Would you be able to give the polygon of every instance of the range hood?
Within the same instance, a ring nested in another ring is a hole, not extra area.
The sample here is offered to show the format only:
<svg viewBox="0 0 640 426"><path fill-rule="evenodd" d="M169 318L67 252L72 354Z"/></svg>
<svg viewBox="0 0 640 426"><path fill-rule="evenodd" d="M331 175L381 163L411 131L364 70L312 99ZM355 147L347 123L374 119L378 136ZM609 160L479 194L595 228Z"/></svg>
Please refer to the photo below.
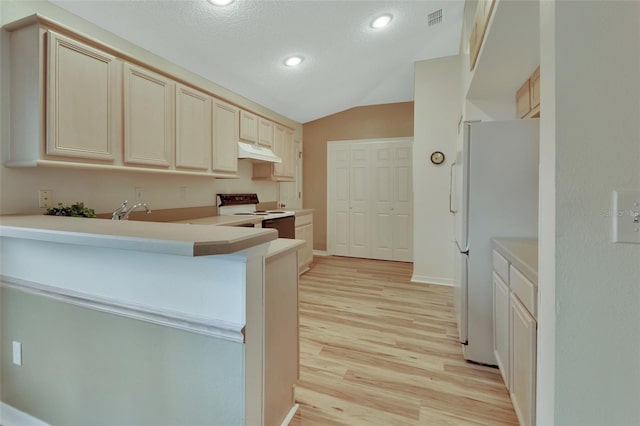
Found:
<svg viewBox="0 0 640 426"><path fill-rule="evenodd" d="M282 162L282 159L274 154L272 150L268 148L256 145L246 143L242 142L238 142L238 159L250 159L257 162L280 163Z"/></svg>

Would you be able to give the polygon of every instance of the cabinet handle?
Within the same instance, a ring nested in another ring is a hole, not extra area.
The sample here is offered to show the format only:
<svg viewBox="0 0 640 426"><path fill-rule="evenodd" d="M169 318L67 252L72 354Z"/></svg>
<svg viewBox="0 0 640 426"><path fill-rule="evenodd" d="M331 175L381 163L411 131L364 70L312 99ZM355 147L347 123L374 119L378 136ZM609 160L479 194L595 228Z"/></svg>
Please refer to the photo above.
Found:
<svg viewBox="0 0 640 426"><path fill-rule="evenodd" d="M450 166L450 181L449 202L449 211L454 214L458 211L453 209L453 192L454 191L453 184L453 175L454 167L456 164L456 162L453 162Z"/></svg>

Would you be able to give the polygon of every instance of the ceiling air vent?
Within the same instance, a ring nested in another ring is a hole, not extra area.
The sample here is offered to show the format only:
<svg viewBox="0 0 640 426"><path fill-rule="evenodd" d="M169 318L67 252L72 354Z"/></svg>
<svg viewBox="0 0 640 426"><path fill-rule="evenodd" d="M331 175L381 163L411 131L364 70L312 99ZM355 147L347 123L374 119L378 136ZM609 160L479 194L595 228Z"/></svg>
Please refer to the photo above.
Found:
<svg viewBox="0 0 640 426"><path fill-rule="evenodd" d="M442 9L438 9L438 10L428 14L428 26L432 26L438 24L442 22Z"/></svg>

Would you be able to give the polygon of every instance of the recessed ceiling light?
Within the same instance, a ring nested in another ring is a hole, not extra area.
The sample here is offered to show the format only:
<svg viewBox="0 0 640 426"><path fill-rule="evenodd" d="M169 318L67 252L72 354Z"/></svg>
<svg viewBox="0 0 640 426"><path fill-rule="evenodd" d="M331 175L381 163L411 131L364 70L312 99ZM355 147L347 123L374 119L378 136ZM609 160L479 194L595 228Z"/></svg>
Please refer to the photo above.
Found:
<svg viewBox="0 0 640 426"><path fill-rule="evenodd" d="M235 0L208 0L210 3L216 6L226 6L232 3Z"/></svg>
<svg viewBox="0 0 640 426"><path fill-rule="evenodd" d="M386 26L390 23L392 19L392 15L390 14L385 14L383 15L378 17L373 20L370 25L372 28L377 29L382 28Z"/></svg>
<svg viewBox="0 0 640 426"><path fill-rule="evenodd" d="M293 67L297 66L303 62L303 58L300 56L291 56L284 61L284 63L286 66Z"/></svg>

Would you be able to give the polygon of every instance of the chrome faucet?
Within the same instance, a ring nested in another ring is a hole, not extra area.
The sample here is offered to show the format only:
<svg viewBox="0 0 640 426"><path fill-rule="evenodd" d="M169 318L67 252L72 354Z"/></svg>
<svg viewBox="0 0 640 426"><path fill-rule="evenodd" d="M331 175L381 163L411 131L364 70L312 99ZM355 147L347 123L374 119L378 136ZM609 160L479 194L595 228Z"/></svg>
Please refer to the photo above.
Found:
<svg viewBox="0 0 640 426"><path fill-rule="evenodd" d="M151 211L147 204L143 202L139 202L128 208L127 207L128 200L124 200L121 206L112 213L112 220L128 220L129 215L138 207L144 207L148 215Z"/></svg>

